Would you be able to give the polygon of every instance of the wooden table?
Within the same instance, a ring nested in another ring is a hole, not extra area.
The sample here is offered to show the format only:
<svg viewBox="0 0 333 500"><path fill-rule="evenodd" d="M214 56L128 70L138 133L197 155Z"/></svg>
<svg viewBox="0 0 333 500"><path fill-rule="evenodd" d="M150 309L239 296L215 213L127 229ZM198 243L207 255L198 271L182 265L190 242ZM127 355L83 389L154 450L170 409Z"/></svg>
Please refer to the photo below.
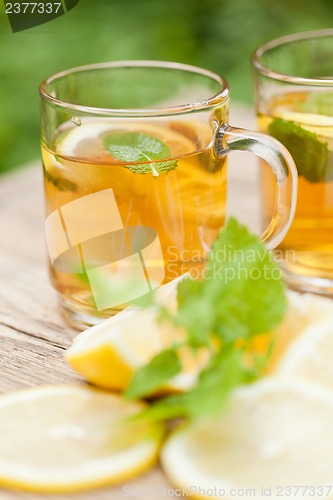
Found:
<svg viewBox="0 0 333 500"><path fill-rule="evenodd" d="M16 171L0 178L0 353L0 392L4 393L11 390L43 384L82 383L82 379L68 366L63 357L63 352L71 343L76 332L66 325L57 308L57 297L48 280L44 236L43 217L42 169L39 163ZM230 162L230 189L229 210L254 229L258 228L258 179L255 162L248 154L236 153ZM0 490L0 500L27 500L45 498L52 500L62 498L82 500L117 500L125 497L121 486L78 495L65 496L53 495L42 495ZM145 498L149 499L162 498L153 492L153 488L171 488L160 468L156 468L140 478L127 483L134 489L132 499ZM232 123L246 127L254 127L254 118L247 109L238 108L234 110Z"/></svg>

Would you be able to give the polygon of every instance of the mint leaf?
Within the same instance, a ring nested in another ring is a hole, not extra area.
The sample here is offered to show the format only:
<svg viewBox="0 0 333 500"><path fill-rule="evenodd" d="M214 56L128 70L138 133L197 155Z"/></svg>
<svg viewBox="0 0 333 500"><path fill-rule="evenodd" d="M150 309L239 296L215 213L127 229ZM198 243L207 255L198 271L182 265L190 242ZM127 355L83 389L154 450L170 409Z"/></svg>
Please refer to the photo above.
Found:
<svg viewBox="0 0 333 500"><path fill-rule="evenodd" d="M211 300L215 303L217 312L216 329L217 333L229 324L233 325L233 331L237 322L242 332L249 338L275 328L283 318L287 306L284 283L281 272L274 260L272 252L268 252L262 242L244 226L239 224L235 218L230 218L214 244L210 253L208 264L209 278L206 282L206 293L212 296ZM217 296L223 298L224 306L219 308Z"/></svg>
<svg viewBox="0 0 333 500"><path fill-rule="evenodd" d="M213 356L207 368L202 371L197 384L195 388L187 393L170 396L160 400L143 411L139 417L157 421L178 418L186 418L193 419L220 412L224 407L228 401L230 393L238 386L253 382L259 376L256 372L246 367L244 363L244 358L245 350L241 348L235 348L229 345L223 348Z"/></svg>
<svg viewBox="0 0 333 500"><path fill-rule="evenodd" d="M177 353L171 349L167 349L158 354L146 365L136 371L125 393L125 397L128 399L135 399L144 397L149 395L160 388L167 381L181 371L181 364Z"/></svg>
<svg viewBox="0 0 333 500"><path fill-rule="evenodd" d="M211 343L210 332L226 340L230 339L247 338L262 333L274 328L281 320L284 314L286 306L286 300L284 296L284 286L280 271L273 259L271 253L266 251L265 246L258 239L256 235L250 233L245 226L240 225L234 218L230 218L214 244L210 253L205 273L206 279L199 282L189 279L183 280L178 287L178 311L176 319L178 325L187 329L190 345L206 345Z"/></svg>
<svg viewBox="0 0 333 500"><path fill-rule="evenodd" d="M183 328L187 331L187 337L188 345L195 349L205 346L210 346L211 341L210 332L212 331L214 319L214 305L210 300L206 300L202 295L205 295L204 286L204 282L198 281L188 278L181 281L178 287L178 292L177 296L178 304L178 311L174 321L178 327Z"/></svg>
<svg viewBox="0 0 333 500"><path fill-rule="evenodd" d="M274 119L268 127L268 133L284 144L291 154L295 162L299 176L303 176L307 180L312 183L321 182L326 182L333 179L333 154L329 151L328 142L320 141L316 134L305 129L296 123L291 121L287 121L280 119Z"/></svg>
<svg viewBox="0 0 333 500"><path fill-rule="evenodd" d="M171 153L169 147L157 138L144 133L128 132L115 132L107 135L104 139L104 149L113 155L112 156L118 160L125 162L124 167L136 173L144 174L151 173L156 177L163 172L165 173L176 168L177 164L176 160L160 161L171 157Z"/></svg>
<svg viewBox="0 0 333 500"><path fill-rule="evenodd" d="M173 316L169 313L169 320L186 332L186 338L182 345L194 350L204 348L211 352L210 360L201 373L196 386L188 393L164 398L145 410L142 415L148 418L160 420L179 417L195 418L221 410L224 406L232 390L237 386L251 382L263 374L268 361L272 343L268 332L275 328L283 319L287 305L284 283L279 268L256 235L250 233L245 226L238 223L234 218L230 218L215 242L210 253L203 280L197 281L191 278L184 279L179 283L177 292L178 310ZM256 336L266 334L266 346L260 354L252 347ZM162 371L165 384L168 367L164 367L163 353L161 353L156 376ZM137 379L138 388L135 394L140 394L141 381ZM175 375L170 371L170 378Z"/></svg>

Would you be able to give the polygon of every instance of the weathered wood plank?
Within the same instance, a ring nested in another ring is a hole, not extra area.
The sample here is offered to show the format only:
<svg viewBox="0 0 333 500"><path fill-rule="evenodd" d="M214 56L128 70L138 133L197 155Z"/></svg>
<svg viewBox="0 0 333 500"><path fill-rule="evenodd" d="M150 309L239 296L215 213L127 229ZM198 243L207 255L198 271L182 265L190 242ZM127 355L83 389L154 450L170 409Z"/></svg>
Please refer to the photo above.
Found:
<svg viewBox="0 0 333 500"><path fill-rule="evenodd" d="M65 347L44 340L36 335L28 335L24 332L1 325L1 347L0 370L0 393L17 388L28 387L43 384L76 383L83 380L72 371L64 359L63 354Z"/></svg>
<svg viewBox="0 0 333 500"><path fill-rule="evenodd" d="M24 258L8 256L4 257L0 253L0 283L4 284L0 288L0 323L19 331L24 331L27 335L31 335L60 346L67 347L75 333L72 329L67 326L57 310L57 295L51 287L48 281L46 267L27 262Z"/></svg>

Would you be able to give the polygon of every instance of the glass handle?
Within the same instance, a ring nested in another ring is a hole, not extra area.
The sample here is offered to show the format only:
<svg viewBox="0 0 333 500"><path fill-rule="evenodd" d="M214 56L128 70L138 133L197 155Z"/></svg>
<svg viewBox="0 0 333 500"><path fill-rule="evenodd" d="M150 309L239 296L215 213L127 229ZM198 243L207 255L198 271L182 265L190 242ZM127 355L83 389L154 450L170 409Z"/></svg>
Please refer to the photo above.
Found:
<svg viewBox="0 0 333 500"><path fill-rule="evenodd" d="M295 212L296 206L298 178L295 164L288 150L277 140L267 135L234 127L224 123L219 129L216 135L215 146L215 153L218 157L222 157L233 151L248 151L253 153L260 157L268 163L274 174L277 186L274 211L272 218L269 225L259 238L266 244L267 249L273 249L282 241L292 222Z"/></svg>

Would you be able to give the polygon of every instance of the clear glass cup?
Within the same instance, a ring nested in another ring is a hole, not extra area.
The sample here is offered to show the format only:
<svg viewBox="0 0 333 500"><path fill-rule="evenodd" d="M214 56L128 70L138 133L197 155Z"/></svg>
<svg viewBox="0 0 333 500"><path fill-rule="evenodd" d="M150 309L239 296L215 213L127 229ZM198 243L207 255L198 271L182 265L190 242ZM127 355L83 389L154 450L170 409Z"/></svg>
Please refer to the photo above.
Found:
<svg viewBox="0 0 333 500"><path fill-rule="evenodd" d="M293 288L331 295L333 291L333 29L289 35L269 42L258 49L252 59L254 68L256 103L260 131L271 135L283 143L293 156L298 172L298 198L295 217L289 232L278 248L288 282ZM268 167L261 170L263 218L263 225L269 220L274 209L275 184Z"/></svg>
<svg viewBox="0 0 333 500"><path fill-rule="evenodd" d="M249 150L267 160L275 177L277 194L274 213L262 236L268 248L273 248L281 242L289 227L295 210L297 177L292 158L284 147L271 137L228 126L229 87L223 78L206 70L176 63L136 61L107 63L72 69L49 78L40 86L41 108L42 150L46 205L46 235L52 284L59 293L62 310L69 322L79 328L83 328L113 314L135 299L187 272L199 278L208 252L226 218L227 176L226 154L235 150Z"/></svg>

